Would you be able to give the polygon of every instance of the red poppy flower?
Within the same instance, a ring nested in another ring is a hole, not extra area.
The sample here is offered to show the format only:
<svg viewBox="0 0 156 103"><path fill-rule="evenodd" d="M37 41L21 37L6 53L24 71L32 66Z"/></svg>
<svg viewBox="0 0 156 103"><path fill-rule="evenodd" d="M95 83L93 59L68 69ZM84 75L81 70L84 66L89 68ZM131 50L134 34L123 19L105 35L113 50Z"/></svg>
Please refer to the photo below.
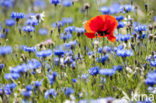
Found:
<svg viewBox="0 0 156 103"><path fill-rule="evenodd" d="M113 42L117 41L116 40L115 35L114 37L113 33L116 28L118 24L116 18L112 16L108 15L99 15L101 16L97 16L92 18L86 22L85 27L86 32L85 35L89 38L104 37L108 37L109 40Z"/></svg>

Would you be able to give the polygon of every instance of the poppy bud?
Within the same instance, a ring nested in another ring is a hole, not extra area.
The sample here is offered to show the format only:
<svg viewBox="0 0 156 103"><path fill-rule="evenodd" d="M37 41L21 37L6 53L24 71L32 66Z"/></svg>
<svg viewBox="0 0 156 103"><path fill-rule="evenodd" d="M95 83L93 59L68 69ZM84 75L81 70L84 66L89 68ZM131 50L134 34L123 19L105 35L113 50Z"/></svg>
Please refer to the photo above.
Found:
<svg viewBox="0 0 156 103"><path fill-rule="evenodd" d="M154 50L152 53L152 56L154 56Z"/></svg>
<svg viewBox="0 0 156 103"><path fill-rule="evenodd" d="M52 37L53 31L52 29L50 32Z"/></svg>
<svg viewBox="0 0 156 103"><path fill-rule="evenodd" d="M102 89L104 89L104 86L105 85L101 84L98 86Z"/></svg>
<svg viewBox="0 0 156 103"><path fill-rule="evenodd" d="M149 37L150 43L153 38L153 34L150 34Z"/></svg>
<svg viewBox="0 0 156 103"><path fill-rule="evenodd" d="M132 44L134 42L134 38L132 36L131 40Z"/></svg>
<svg viewBox="0 0 156 103"><path fill-rule="evenodd" d="M135 6L136 11L138 8L138 6Z"/></svg>
<svg viewBox="0 0 156 103"><path fill-rule="evenodd" d="M89 3L85 3L84 5L84 9L87 10L90 8L90 4Z"/></svg>
<svg viewBox="0 0 156 103"><path fill-rule="evenodd" d="M136 40L137 35L135 32L134 37Z"/></svg>
<svg viewBox="0 0 156 103"><path fill-rule="evenodd" d="M135 51L135 48L133 44L131 44L131 48Z"/></svg>
<svg viewBox="0 0 156 103"><path fill-rule="evenodd" d="M145 4L145 9L147 13L148 7L148 6L149 5Z"/></svg>
<svg viewBox="0 0 156 103"><path fill-rule="evenodd" d="M153 26L151 25L149 25L149 30L153 31L151 30L153 30Z"/></svg>

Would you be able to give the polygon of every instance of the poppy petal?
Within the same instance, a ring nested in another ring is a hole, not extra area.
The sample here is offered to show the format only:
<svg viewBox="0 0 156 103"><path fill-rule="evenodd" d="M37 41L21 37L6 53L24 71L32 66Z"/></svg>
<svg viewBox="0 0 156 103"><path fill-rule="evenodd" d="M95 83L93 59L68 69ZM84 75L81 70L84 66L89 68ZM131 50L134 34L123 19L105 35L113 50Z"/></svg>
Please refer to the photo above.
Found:
<svg viewBox="0 0 156 103"><path fill-rule="evenodd" d="M99 31L104 27L105 23L101 16L97 16L88 21L90 22L89 25L89 26L91 30L96 32Z"/></svg>
<svg viewBox="0 0 156 103"><path fill-rule="evenodd" d="M90 21L87 21L85 24L85 30L88 32L96 32L92 30L91 31L90 25Z"/></svg>
<svg viewBox="0 0 156 103"><path fill-rule="evenodd" d="M116 41L116 37L112 34L108 35L107 34L108 39L112 42L115 42Z"/></svg>
<svg viewBox="0 0 156 103"><path fill-rule="evenodd" d="M114 32L114 31L117 27L118 24L116 18L112 16L108 15L106 15L103 17L105 20L105 24L106 24L102 31L108 30L106 31L109 33Z"/></svg>
<svg viewBox="0 0 156 103"><path fill-rule="evenodd" d="M95 33L85 33L85 35L89 38L96 38Z"/></svg>

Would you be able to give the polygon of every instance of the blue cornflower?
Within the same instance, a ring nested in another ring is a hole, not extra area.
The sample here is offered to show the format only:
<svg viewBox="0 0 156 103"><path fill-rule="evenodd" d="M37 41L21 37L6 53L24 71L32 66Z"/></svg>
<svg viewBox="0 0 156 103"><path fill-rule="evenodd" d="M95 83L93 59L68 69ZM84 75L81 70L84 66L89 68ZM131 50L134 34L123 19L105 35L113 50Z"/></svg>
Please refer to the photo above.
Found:
<svg viewBox="0 0 156 103"><path fill-rule="evenodd" d="M107 53L106 55L99 58L97 56L96 60L101 63L104 63L108 60L109 56Z"/></svg>
<svg viewBox="0 0 156 103"><path fill-rule="evenodd" d="M45 97L46 99L51 98L55 98L57 96L57 92L53 89L49 89L51 90L47 90L45 93Z"/></svg>
<svg viewBox="0 0 156 103"><path fill-rule="evenodd" d="M64 47L66 48L70 48L69 49L74 46L74 48L77 44L77 42L75 41L71 41L68 43L64 43Z"/></svg>
<svg viewBox="0 0 156 103"><path fill-rule="evenodd" d="M23 91L21 94L25 97L30 97L32 95L32 91Z"/></svg>
<svg viewBox="0 0 156 103"><path fill-rule="evenodd" d="M154 16L154 20L156 23L156 16Z"/></svg>
<svg viewBox="0 0 156 103"><path fill-rule="evenodd" d="M36 88L41 87L42 83L43 82L37 81L35 81L34 84Z"/></svg>
<svg viewBox="0 0 156 103"><path fill-rule="evenodd" d="M57 5L62 1L60 0L50 0L50 3L56 5Z"/></svg>
<svg viewBox="0 0 156 103"><path fill-rule="evenodd" d="M13 12L12 11L11 16L12 19L16 19L18 23L18 20L24 18L24 13Z"/></svg>
<svg viewBox="0 0 156 103"><path fill-rule="evenodd" d="M12 0L1 0L0 4L3 8L7 8L8 9L12 7L13 7L14 3L14 1Z"/></svg>
<svg viewBox="0 0 156 103"><path fill-rule="evenodd" d="M36 59L32 59L28 61L27 65L26 65L28 69L34 69L39 68L43 65Z"/></svg>
<svg viewBox="0 0 156 103"><path fill-rule="evenodd" d="M76 80L78 79L74 78L73 77L72 82L76 83L78 81Z"/></svg>
<svg viewBox="0 0 156 103"><path fill-rule="evenodd" d="M99 72L99 74L109 76L111 76L117 72L113 69L100 69Z"/></svg>
<svg viewBox="0 0 156 103"><path fill-rule="evenodd" d="M47 76L49 80L49 83L52 85L55 81L56 77L55 77L52 75L48 74Z"/></svg>
<svg viewBox="0 0 156 103"><path fill-rule="evenodd" d="M48 49L49 50L45 50L37 52L36 55L38 57L45 57L53 55L52 54L52 50Z"/></svg>
<svg viewBox="0 0 156 103"><path fill-rule="evenodd" d="M2 25L0 23L0 32L2 29Z"/></svg>
<svg viewBox="0 0 156 103"><path fill-rule="evenodd" d="M31 91L33 89L33 85L27 85L26 88L27 91Z"/></svg>
<svg viewBox="0 0 156 103"><path fill-rule="evenodd" d="M22 73L27 71L27 65L25 64L21 64L23 65L19 65L10 69L10 72L13 73Z"/></svg>
<svg viewBox="0 0 156 103"><path fill-rule="evenodd" d="M71 33L75 31L75 27L74 26L70 26L68 27L67 27L63 30L66 32L70 32Z"/></svg>
<svg viewBox="0 0 156 103"><path fill-rule="evenodd" d="M154 67L156 67L156 60L152 61L150 61L150 65Z"/></svg>
<svg viewBox="0 0 156 103"><path fill-rule="evenodd" d="M43 9L46 7L46 4L44 0L35 0L34 2L34 6L39 7Z"/></svg>
<svg viewBox="0 0 156 103"><path fill-rule="evenodd" d="M110 14L116 14L120 12L121 10L120 11L121 5L118 3L113 3L111 7L110 8ZM117 10L117 8L118 8L118 9Z"/></svg>
<svg viewBox="0 0 156 103"><path fill-rule="evenodd" d="M75 92L73 88L66 87L64 92L66 96L68 96L73 93Z"/></svg>
<svg viewBox="0 0 156 103"><path fill-rule="evenodd" d="M156 84L156 70L147 74L147 77L145 81L146 84L152 86Z"/></svg>
<svg viewBox="0 0 156 103"><path fill-rule="evenodd" d="M138 40L139 39L143 38L143 40L146 36L146 34L144 33L140 36L141 35L137 35Z"/></svg>
<svg viewBox="0 0 156 103"><path fill-rule="evenodd" d="M123 22L119 21L118 24L117 28L119 29L124 27L125 25Z"/></svg>
<svg viewBox="0 0 156 103"><path fill-rule="evenodd" d="M136 27L135 26L134 31L138 32L145 31L146 31L146 25L140 25Z"/></svg>
<svg viewBox="0 0 156 103"><path fill-rule="evenodd" d="M83 79L87 80L89 76L89 74L82 74L81 77L81 79Z"/></svg>
<svg viewBox="0 0 156 103"><path fill-rule="evenodd" d="M91 56L95 53L93 51L89 51L88 54L90 56Z"/></svg>
<svg viewBox="0 0 156 103"><path fill-rule="evenodd" d="M100 69L97 65L97 67L90 68L88 71L90 75L94 75L92 76L99 74L99 69Z"/></svg>
<svg viewBox="0 0 156 103"><path fill-rule="evenodd" d="M56 56L63 56L65 52L63 51L65 50L55 50L54 53Z"/></svg>
<svg viewBox="0 0 156 103"><path fill-rule="evenodd" d="M124 5L124 10L127 12L131 12L133 10L133 6L131 5Z"/></svg>
<svg viewBox="0 0 156 103"><path fill-rule="evenodd" d="M15 25L16 23L16 21L12 19L9 19L5 21L5 24L10 27Z"/></svg>
<svg viewBox="0 0 156 103"><path fill-rule="evenodd" d="M12 52L12 47L10 46L0 46L0 55L4 55L9 54Z"/></svg>
<svg viewBox="0 0 156 103"><path fill-rule="evenodd" d="M117 50L116 55L117 53L117 56L125 57L132 56L133 55L133 51L131 50Z"/></svg>
<svg viewBox="0 0 156 103"><path fill-rule="evenodd" d="M34 19L27 19L26 24L27 25L35 26L39 24L38 20Z"/></svg>
<svg viewBox="0 0 156 103"><path fill-rule="evenodd" d="M116 16L116 20L119 21L123 20L124 18L124 16L120 15L121 16Z"/></svg>
<svg viewBox="0 0 156 103"><path fill-rule="evenodd" d="M63 24L72 24L73 22L73 18L62 18L62 20L61 20Z"/></svg>
<svg viewBox="0 0 156 103"><path fill-rule="evenodd" d="M85 29L83 27L81 28L76 27L75 30L75 32L80 33L84 33L85 31Z"/></svg>
<svg viewBox="0 0 156 103"><path fill-rule="evenodd" d="M123 36L120 35L119 39L122 41L129 41L127 40L131 39L131 35L129 34L125 34L127 35L121 35Z"/></svg>
<svg viewBox="0 0 156 103"><path fill-rule="evenodd" d="M23 32L24 31L29 33L35 31L35 28L32 26L24 26L23 28Z"/></svg>
<svg viewBox="0 0 156 103"><path fill-rule="evenodd" d="M5 94L10 95L11 95L12 91L13 93L14 87L15 89L17 85L14 83L10 83L12 84L6 84L4 88L4 90Z"/></svg>
<svg viewBox="0 0 156 103"><path fill-rule="evenodd" d="M68 7L73 5L73 1L71 0L63 0L62 3L63 6Z"/></svg>
<svg viewBox="0 0 156 103"><path fill-rule="evenodd" d="M48 74L47 76L51 85L55 82L57 76L57 72L53 72L53 74L52 75Z"/></svg>
<svg viewBox="0 0 156 103"><path fill-rule="evenodd" d="M40 35L48 35L48 29L40 29L39 32Z"/></svg>
<svg viewBox="0 0 156 103"><path fill-rule="evenodd" d="M120 45L114 48L115 53L116 52L119 50L123 50L124 49L124 45Z"/></svg>
<svg viewBox="0 0 156 103"><path fill-rule="evenodd" d="M4 75L4 78L8 80L13 79L18 79L20 76L20 74L16 73L8 73Z"/></svg>
<svg viewBox="0 0 156 103"><path fill-rule="evenodd" d="M4 66L4 64L0 64L0 70L2 70Z"/></svg>
<svg viewBox="0 0 156 103"><path fill-rule="evenodd" d="M123 67L120 65L118 66L113 66L113 70L118 71L116 70L121 71L123 70Z"/></svg>
<svg viewBox="0 0 156 103"><path fill-rule="evenodd" d="M72 38L72 34L69 32L65 33L61 33L60 35L60 39L61 39L65 40L70 39Z"/></svg>
<svg viewBox="0 0 156 103"><path fill-rule="evenodd" d="M104 53L111 52L113 49L112 48L108 46L104 46L103 48L101 47L98 48L98 52L101 53L106 52Z"/></svg>
<svg viewBox="0 0 156 103"><path fill-rule="evenodd" d="M37 48L36 47L32 47L22 46L22 48L24 51L31 52L36 52L37 50Z"/></svg>
<svg viewBox="0 0 156 103"><path fill-rule="evenodd" d="M108 7L102 7L101 9L100 7L100 12L102 12L104 14L110 14L110 8Z"/></svg>

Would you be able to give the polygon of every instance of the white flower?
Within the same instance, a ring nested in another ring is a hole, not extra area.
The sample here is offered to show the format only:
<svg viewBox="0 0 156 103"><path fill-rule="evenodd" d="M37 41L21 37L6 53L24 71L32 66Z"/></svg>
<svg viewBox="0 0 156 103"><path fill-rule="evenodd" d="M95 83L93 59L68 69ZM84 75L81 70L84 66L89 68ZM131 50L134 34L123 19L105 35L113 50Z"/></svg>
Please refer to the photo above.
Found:
<svg viewBox="0 0 156 103"><path fill-rule="evenodd" d="M45 13L46 12L44 12L31 16L31 19L38 20L39 22L44 21Z"/></svg>

